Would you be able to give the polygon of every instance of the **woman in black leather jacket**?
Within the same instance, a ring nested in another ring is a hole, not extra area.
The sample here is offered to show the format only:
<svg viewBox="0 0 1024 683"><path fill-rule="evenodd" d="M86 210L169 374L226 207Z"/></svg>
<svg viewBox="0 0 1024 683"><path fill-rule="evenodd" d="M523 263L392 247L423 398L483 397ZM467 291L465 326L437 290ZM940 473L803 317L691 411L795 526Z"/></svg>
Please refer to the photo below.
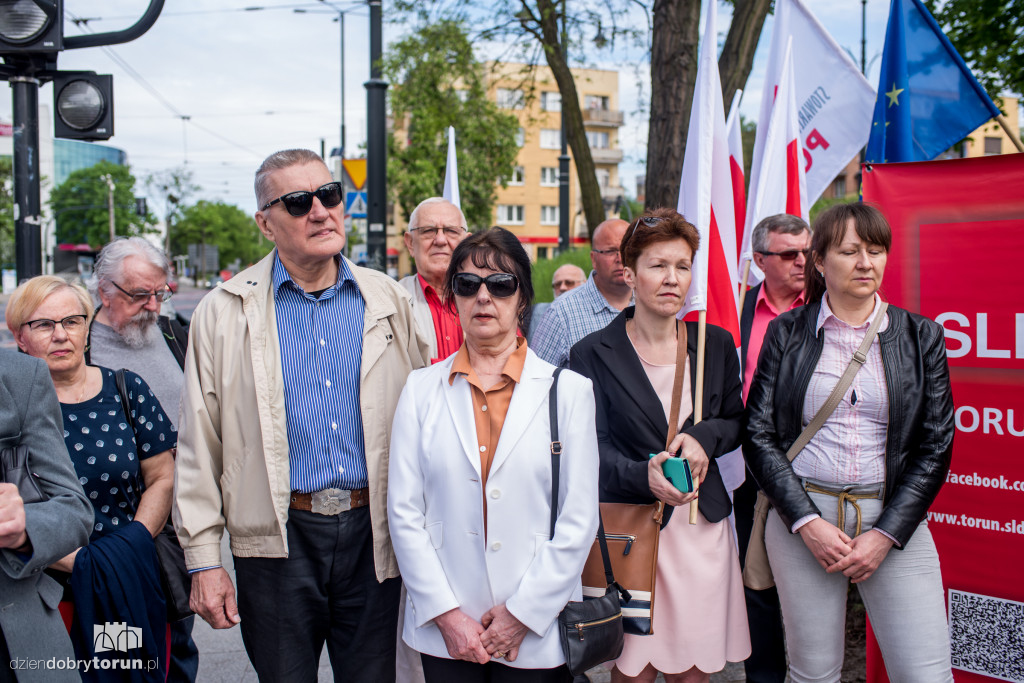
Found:
<svg viewBox="0 0 1024 683"><path fill-rule="evenodd" d="M951 681L949 642L938 557L924 518L949 469L954 428L953 409L943 331L935 322L893 306L883 311L879 290L891 241L890 227L878 209L862 204L847 204L826 209L815 222L805 306L779 316L769 325L747 401L744 454L748 467L773 507L767 520L765 540L781 603L793 681L838 681L842 665L847 582L858 583L892 681ZM886 316L860 370L829 418L790 464L785 453L831 394L877 314Z"/></svg>

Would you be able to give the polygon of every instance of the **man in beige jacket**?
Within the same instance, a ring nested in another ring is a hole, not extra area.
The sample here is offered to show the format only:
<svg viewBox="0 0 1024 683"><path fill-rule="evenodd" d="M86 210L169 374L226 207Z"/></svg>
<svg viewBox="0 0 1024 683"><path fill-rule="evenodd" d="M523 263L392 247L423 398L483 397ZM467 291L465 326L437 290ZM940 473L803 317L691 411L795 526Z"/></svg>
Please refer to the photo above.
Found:
<svg viewBox="0 0 1024 683"><path fill-rule="evenodd" d="M193 580L191 603L198 614L215 628L229 628L240 622L247 654L262 681L314 680L325 641L337 680L393 681L400 579L388 532L386 505L389 440L394 409L408 374L429 360L426 344L417 333L407 294L386 275L356 266L341 255L346 240L341 215L342 189L315 152L291 149L269 156L256 173L257 223L263 235L275 243L275 251L204 298L192 318L180 420L173 517ZM239 592L221 565L220 544L225 527L229 534Z"/></svg>

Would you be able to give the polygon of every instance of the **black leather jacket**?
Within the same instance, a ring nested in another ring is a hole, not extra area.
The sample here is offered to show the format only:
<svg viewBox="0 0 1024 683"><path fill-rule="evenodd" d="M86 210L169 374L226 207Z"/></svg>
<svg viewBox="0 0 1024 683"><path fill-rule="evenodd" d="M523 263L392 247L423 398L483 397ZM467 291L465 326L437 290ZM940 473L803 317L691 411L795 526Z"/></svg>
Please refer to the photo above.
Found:
<svg viewBox="0 0 1024 683"><path fill-rule="evenodd" d="M942 327L929 319L892 306L888 307L889 327L878 334L889 399L889 422L885 458L884 509L874 526L893 536L904 548L939 492L949 468L954 430L954 410ZM808 515L819 513L785 455L801 432L803 404L808 384L822 352L824 336L814 334L821 303L813 303L781 315L769 324L748 396L744 424L744 454L749 470L787 526Z"/></svg>

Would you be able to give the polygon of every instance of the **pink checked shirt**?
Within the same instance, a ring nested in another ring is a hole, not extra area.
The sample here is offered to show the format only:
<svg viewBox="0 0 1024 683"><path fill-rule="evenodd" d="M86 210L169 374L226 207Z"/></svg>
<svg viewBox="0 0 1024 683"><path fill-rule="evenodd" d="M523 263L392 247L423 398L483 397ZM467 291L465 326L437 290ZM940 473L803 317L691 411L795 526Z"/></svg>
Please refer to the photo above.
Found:
<svg viewBox="0 0 1024 683"><path fill-rule="evenodd" d="M866 361L836 409L793 462L793 470L799 476L839 485L882 483L885 478L885 453L889 403L879 341L877 336L869 350ZM815 332L825 329L823 351L808 386L803 405L802 424L806 426L826 400L841 377L879 310L881 299L876 293L874 311L862 325L855 327L837 318L828 305L827 296L823 297ZM799 519L793 526L794 531L815 517ZM879 332L885 331L889 323L887 318L881 325Z"/></svg>

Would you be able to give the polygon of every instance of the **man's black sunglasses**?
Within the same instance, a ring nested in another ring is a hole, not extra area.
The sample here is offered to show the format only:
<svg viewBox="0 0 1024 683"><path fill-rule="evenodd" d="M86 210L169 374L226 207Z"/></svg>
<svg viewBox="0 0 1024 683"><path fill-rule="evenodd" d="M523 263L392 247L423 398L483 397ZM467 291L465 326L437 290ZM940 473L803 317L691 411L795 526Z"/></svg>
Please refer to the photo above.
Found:
<svg viewBox="0 0 1024 683"><path fill-rule="evenodd" d="M483 278L475 274L463 272L455 275L452 281L452 291L456 296L467 297L476 296L481 284L485 284L489 293L493 296L499 298L506 298L512 296L517 291L519 284L516 276L508 273L495 273Z"/></svg>
<svg viewBox="0 0 1024 683"><path fill-rule="evenodd" d="M343 199L343 190L340 182L334 181L323 185L314 191L296 191L281 196L269 202L262 207L260 211L264 211L280 201L291 216L297 217L306 215L312 209L313 197L317 197L325 208L332 208L340 205Z"/></svg>
<svg viewBox="0 0 1024 683"><path fill-rule="evenodd" d="M802 250L789 250L780 252L766 251L757 252L765 256L777 256L784 261L794 261L798 255L803 255L807 259L810 253L810 249L806 249Z"/></svg>

